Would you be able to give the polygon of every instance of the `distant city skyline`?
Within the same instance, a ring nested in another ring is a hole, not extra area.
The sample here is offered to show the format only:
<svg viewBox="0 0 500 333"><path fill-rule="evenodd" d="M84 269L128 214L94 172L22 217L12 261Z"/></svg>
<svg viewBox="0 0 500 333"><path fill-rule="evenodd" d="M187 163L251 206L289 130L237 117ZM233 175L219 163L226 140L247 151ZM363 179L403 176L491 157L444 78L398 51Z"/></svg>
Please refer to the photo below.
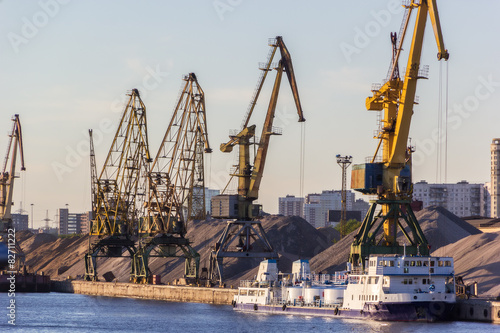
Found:
<svg viewBox="0 0 500 333"><path fill-rule="evenodd" d="M196 3L181 1L85 1L41 0L41 1L0 1L0 28L2 109L0 124L0 152L5 152L12 116L19 113L23 131L26 169L16 181L13 212L19 209L20 200L31 218L32 207L36 227L43 227L47 209L54 220L58 209L68 204L70 211L83 213L90 210L90 179L88 149L88 129L94 129L97 165L100 172L124 106L127 91L138 88L147 108L150 151L155 156L175 104L183 75L194 72L205 92L208 134L214 152L206 158L206 186L212 189L224 189L237 153L223 154L218 149L220 143L227 141L229 130L239 129L259 75L258 63L264 61L269 50L268 39L281 35L290 52L306 121L303 129L299 125L288 83L282 82L274 125L283 128L283 135L272 137L258 201L266 212L278 213L278 197L319 192L326 188L341 189L341 171L334 160L337 154L353 156L353 164L362 163L375 152L376 113L366 111L365 102L372 85L385 77L391 58L390 32L399 31L403 15L401 1L311 2L295 1L201 1ZM430 66L429 80L420 80L417 89L419 104L415 105L410 134L417 151L414 155L413 180L455 183L462 180L481 184L490 180L490 146L492 138L499 138L500 70L498 63L500 45L494 42L500 23L496 16L500 9L500 2L483 2L465 22L463 13L471 10L470 1L438 1L444 41L450 55L448 64L436 61L437 48L429 21L425 36L421 64ZM439 90L440 74L449 71L441 80L449 83L447 147L442 144L443 127L438 120L439 102L444 103L445 93ZM264 87L252 121L260 132L272 87L271 78ZM301 130L305 131L304 188L300 194L300 162ZM405 68L408 45L404 45L400 71Z"/></svg>

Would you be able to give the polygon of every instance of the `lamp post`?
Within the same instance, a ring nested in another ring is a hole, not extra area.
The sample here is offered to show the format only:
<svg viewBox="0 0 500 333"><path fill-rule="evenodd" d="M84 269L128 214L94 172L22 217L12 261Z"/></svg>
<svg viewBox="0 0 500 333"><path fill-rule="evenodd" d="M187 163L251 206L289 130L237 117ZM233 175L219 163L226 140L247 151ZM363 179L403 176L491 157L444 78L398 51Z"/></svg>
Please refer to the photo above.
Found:
<svg viewBox="0 0 500 333"><path fill-rule="evenodd" d="M32 202L31 204L31 228L34 229L34 225L33 212L33 208L34 204Z"/></svg>
<svg viewBox="0 0 500 333"><path fill-rule="evenodd" d="M341 238L345 237L346 230L345 232L346 214L346 171L347 169L352 162L352 156L341 156L339 153L336 157L337 162L342 169L342 180L341 203L341 211L340 228Z"/></svg>

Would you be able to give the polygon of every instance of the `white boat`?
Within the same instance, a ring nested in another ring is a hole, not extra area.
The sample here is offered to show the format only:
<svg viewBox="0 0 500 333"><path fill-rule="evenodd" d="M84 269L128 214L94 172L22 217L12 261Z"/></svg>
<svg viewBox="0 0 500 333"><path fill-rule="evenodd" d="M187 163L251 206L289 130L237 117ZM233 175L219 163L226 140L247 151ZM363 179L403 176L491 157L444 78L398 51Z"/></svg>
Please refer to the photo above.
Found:
<svg viewBox="0 0 500 333"><path fill-rule="evenodd" d="M332 275L311 273L307 259L293 262L292 273L278 273L276 260L266 260L261 262L258 274L255 280L241 282L238 292L234 297L233 306L235 310L244 311L290 314L316 315L349 318L365 318L377 320L404 321L437 321L449 319L456 300L454 278L453 259L448 257L381 255L371 255L368 259L365 270L357 271L348 267L347 271L337 272Z"/></svg>

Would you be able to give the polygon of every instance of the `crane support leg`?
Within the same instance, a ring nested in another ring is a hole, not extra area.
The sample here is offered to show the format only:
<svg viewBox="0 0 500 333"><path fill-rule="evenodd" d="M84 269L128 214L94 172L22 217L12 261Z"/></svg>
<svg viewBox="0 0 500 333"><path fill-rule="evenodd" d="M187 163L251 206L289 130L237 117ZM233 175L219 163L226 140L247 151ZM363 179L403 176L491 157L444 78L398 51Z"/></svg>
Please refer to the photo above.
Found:
<svg viewBox="0 0 500 333"><path fill-rule="evenodd" d="M111 257L123 257L124 249L128 250L129 257L132 258L137 251L133 240L126 237L111 236L97 241L89 246L89 251L85 255L85 270L86 268L84 279L87 281L98 281L97 266L97 258L102 257L110 258Z"/></svg>
<svg viewBox="0 0 500 333"><path fill-rule="evenodd" d="M223 282L223 258L250 258L273 259L278 259L277 253L273 248L267 237L260 221L229 221L225 229L216 244L215 248L212 252L210 258L210 278L214 283L218 282L221 286Z"/></svg>
<svg viewBox="0 0 500 333"><path fill-rule="evenodd" d="M356 266L360 266L364 268L366 259L370 254L429 255L429 248L428 243L413 212L409 201L403 200L378 200L373 202L364 220L359 229L351 246L350 263ZM404 246L397 242L398 229L401 233L400 238L404 237ZM381 206L380 213L375 216L376 206ZM387 241L393 238L392 242Z"/></svg>
<svg viewBox="0 0 500 333"><path fill-rule="evenodd" d="M200 256L197 252L186 238L176 237L169 235L163 235L158 237L146 238L141 241L142 244L133 257L131 277L130 280L135 283L149 283L151 279L152 273L149 267L149 258L153 257L166 258L172 258L185 257L185 267L184 278L190 283L198 283L199 275Z"/></svg>

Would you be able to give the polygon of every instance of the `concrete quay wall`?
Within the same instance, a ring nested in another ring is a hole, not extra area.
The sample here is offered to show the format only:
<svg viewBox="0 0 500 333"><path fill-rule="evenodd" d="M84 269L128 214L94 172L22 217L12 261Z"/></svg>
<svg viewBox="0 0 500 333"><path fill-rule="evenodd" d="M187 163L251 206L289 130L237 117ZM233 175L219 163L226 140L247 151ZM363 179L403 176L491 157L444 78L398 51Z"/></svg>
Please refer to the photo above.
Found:
<svg viewBox="0 0 500 333"><path fill-rule="evenodd" d="M52 281L51 291L58 292L83 294L87 295L117 297L124 297L141 298L179 302L189 302L215 304L231 304L233 297L237 292L237 289L182 286L158 285L146 285L127 283L103 282L73 281Z"/></svg>
<svg viewBox="0 0 500 333"><path fill-rule="evenodd" d="M500 324L500 301L484 299L473 298L468 300L457 300L455 311L455 320L470 321L489 322L497 324Z"/></svg>

